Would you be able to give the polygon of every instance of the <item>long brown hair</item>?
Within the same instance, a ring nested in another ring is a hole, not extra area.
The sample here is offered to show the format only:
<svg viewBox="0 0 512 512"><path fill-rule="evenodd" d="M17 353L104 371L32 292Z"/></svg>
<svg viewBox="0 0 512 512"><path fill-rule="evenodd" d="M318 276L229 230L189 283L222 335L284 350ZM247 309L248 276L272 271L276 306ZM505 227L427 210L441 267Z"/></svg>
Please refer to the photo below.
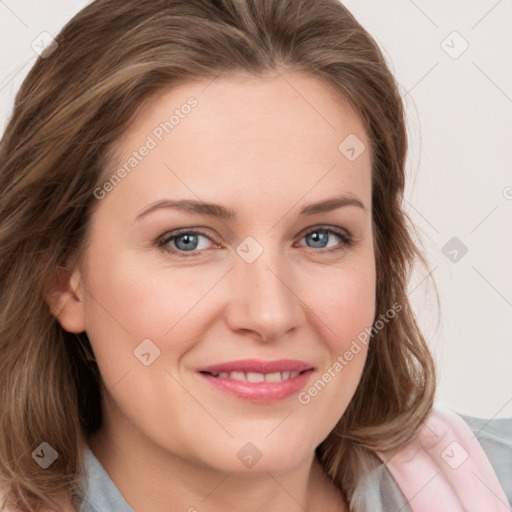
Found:
<svg viewBox="0 0 512 512"><path fill-rule="evenodd" d="M372 208L377 276L376 319L396 302L402 306L399 314L371 336L365 367L357 391L340 421L316 452L326 472L351 501L356 486L367 469L378 463L375 451L385 452L404 445L432 409L436 381L434 364L407 297L407 284L416 260L429 267L410 235L409 220L403 209L407 142L404 111L398 87L377 44L339 0L96 0L79 12L56 37L57 49L38 59L19 90L11 117L0 144L0 386L0 474L9 501L25 510L56 506L57 496L79 496L84 442L101 427L101 379L86 333L75 335L63 330L44 300L50 277L59 269L71 269L83 252L87 238L88 221L97 201L92 192L104 182L112 148L146 101L158 93L189 80L206 80L234 70L256 75L283 69L311 74L334 88L349 102L364 122L372 156ZM46 470L36 465L31 455L45 441L59 454Z"/></svg>

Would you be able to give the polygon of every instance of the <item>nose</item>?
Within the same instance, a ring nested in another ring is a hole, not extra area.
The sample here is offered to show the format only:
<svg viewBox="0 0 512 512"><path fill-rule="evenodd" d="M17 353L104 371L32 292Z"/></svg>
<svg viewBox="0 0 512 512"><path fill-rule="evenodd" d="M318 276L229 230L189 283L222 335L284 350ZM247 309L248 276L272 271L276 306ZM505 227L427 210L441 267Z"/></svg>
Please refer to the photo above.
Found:
<svg viewBox="0 0 512 512"><path fill-rule="evenodd" d="M303 319L303 311L304 303L299 295L297 281L293 274L293 270L282 251L277 248L272 249L269 242L258 257L250 263L242 257L237 257L233 269L229 274L231 281L230 296L227 313L227 323L232 330L241 333L250 333L260 341L265 342L273 342L283 337L299 327Z"/></svg>

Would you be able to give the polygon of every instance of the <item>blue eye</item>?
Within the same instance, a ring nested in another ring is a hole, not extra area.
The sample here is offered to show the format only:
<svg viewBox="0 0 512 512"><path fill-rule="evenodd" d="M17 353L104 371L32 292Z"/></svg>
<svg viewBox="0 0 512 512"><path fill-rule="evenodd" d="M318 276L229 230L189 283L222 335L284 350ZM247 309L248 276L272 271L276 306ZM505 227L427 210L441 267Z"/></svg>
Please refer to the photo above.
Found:
<svg viewBox="0 0 512 512"><path fill-rule="evenodd" d="M163 237L157 240L157 246L167 253L175 254L179 257L193 257L200 256L204 247L198 250L199 238L203 237L211 241L210 237L201 231L190 229L181 229L183 230L174 231ZM310 230L303 235L301 239L305 239L310 237L314 245L309 249L319 249L312 252L325 253L339 251L351 247L355 243L353 239L346 231L336 228L331 228L319 227ZM333 235L340 240L340 244L330 248L326 248L330 239Z"/></svg>
<svg viewBox="0 0 512 512"><path fill-rule="evenodd" d="M309 232L302 238L312 237L313 243L321 245L313 247L323 249L325 248L324 242L326 245L330 236L334 235L342 241L342 245L345 247L351 246L353 244L353 240L347 235L340 231L329 228L317 228ZM333 250L339 250L340 248L338 246L323 252L329 252Z"/></svg>

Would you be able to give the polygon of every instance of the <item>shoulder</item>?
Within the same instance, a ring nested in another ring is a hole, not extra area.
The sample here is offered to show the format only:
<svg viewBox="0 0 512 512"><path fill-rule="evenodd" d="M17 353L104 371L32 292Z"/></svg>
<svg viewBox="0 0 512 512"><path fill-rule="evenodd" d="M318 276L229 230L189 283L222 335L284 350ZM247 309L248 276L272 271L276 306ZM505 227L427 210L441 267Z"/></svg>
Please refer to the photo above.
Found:
<svg viewBox="0 0 512 512"><path fill-rule="evenodd" d="M437 402L424 422L407 445L391 453L376 453L383 463L371 477L380 497L385 495L392 496L393 505L411 505L412 509L434 506L437 510L458 510L461 506L473 511L473 506L480 506L479 510L495 510L512 501L511 483L512 479L512 418L492 420L461 415L442 402Z"/></svg>
<svg viewBox="0 0 512 512"><path fill-rule="evenodd" d="M481 446L490 462L505 493L509 502L512 503L512 417L508 418L479 418L457 413L465 422L471 430Z"/></svg>
<svg viewBox="0 0 512 512"><path fill-rule="evenodd" d="M366 473L357 484L351 498L350 505L350 510L356 512L386 512L390 510L394 510L402 512L412 512L407 500L402 491L393 478L385 463L381 464Z"/></svg>

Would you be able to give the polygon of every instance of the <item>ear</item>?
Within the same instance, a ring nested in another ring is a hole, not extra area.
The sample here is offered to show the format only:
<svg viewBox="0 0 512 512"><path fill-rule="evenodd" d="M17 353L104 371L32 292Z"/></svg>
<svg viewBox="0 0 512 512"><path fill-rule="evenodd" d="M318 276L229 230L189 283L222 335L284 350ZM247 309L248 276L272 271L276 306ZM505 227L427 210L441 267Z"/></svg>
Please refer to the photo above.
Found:
<svg viewBox="0 0 512 512"><path fill-rule="evenodd" d="M82 289L81 285L81 276L78 269L71 271L61 267L58 267L50 279L47 288L45 299L49 307L51 312L57 319L64 330L74 333L79 333L85 331L85 320Z"/></svg>

